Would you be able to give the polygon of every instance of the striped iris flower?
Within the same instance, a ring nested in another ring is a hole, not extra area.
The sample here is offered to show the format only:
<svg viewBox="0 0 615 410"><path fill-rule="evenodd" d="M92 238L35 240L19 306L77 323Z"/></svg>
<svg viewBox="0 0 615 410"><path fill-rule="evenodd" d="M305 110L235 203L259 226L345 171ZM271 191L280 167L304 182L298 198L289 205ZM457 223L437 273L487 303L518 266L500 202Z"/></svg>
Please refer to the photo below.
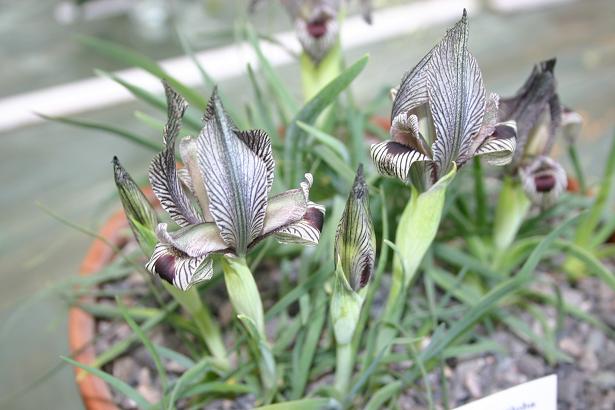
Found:
<svg viewBox="0 0 615 410"><path fill-rule="evenodd" d="M392 124L390 131L391 139L371 146L371 155L379 173L397 178L423 192L454 167L459 167L475 156L482 156L495 165L504 165L511 161L516 145L516 126L514 121L499 122L498 111L499 97L496 93L486 94L481 72L475 59L468 49L468 31L467 16L464 9L463 17L427 55L411 70L404 75L398 89L393 91Z"/></svg>
<svg viewBox="0 0 615 410"><path fill-rule="evenodd" d="M269 236L275 237L280 243L318 244L325 208L310 201L308 197L313 177L307 173L300 187L269 197L274 175L274 164L270 139L263 130L240 131L225 111L217 92L214 90L203 118L203 127L197 137L186 137L179 142L179 153L184 167L176 168L176 143L187 102L165 83L168 110L168 120L163 132L164 150L154 157L150 167L149 177L152 188L162 207L179 228L171 231L167 223L158 224L156 234L158 242L145 268L183 290L212 277L212 255L218 253L233 257L243 258L256 243Z"/></svg>

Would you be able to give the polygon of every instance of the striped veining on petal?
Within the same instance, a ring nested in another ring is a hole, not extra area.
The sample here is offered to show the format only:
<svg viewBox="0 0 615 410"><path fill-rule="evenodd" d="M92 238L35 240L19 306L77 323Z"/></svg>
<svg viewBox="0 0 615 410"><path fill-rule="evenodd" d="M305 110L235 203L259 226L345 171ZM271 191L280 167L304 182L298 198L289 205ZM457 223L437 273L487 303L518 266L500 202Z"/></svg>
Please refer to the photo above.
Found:
<svg viewBox="0 0 615 410"><path fill-rule="evenodd" d="M164 83L168 107L168 119L163 131L163 140L165 144L165 149L154 157L150 166L149 179L153 190L163 208L178 225L185 226L201 222L201 218L186 195L177 174L175 155L175 142L181 127L181 120L188 105L183 97Z"/></svg>
<svg viewBox="0 0 615 410"><path fill-rule="evenodd" d="M429 157L407 146L394 141L385 141L380 143L372 145L370 149L371 156L378 172L383 175L396 177L406 183L410 182L408 176L412 165L416 162L425 161L430 161Z"/></svg>
<svg viewBox="0 0 615 410"><path fill-rule="evenodd" d="M539 156L530 163L519 168L519 176L526 194L534 204L539 205L544 208L552 206L567 187L567 181L566 172L560 164L551 158L544 156Z"/></svg>
<svg viewBox="0 0 615 410"><path fill-rule="evenodd" d="M203 172L208 196L210 203L209 208L213 218L218 227L225 242L234 249L239 256L244 256L250 243L261 234L267 203L267 168L264 162L239 139L234 126L225 112L216 90L213 91L205 117L205 124L197 140L198 154L201 168Z"/></svg>
<svg viewBox="0 0 615 410"><path fill-rule="evenodd" d="M393 141L406 145L427 156L431 156L431 149L421 134L419 128L419 121L417 115L405 113L400 114L393 119L390 134Z"/></svg>
<svg viewBox="0 0 615 410"><path fill-rule="evenodd" d="M250 130L246 131L239 131L237 135L248 147L252 151L264 162L267 170L267 194L270 190L273 183L275 163L273 159L271 142L270 138L266 132L262 130Z"/></svg>
<svg viewBox="0 0 615 410"><path fill-rule="evenodd" d="M403 75L400 85L395 91L395 96L392 108L391 118L395 118L402 113L406 113L416 107L427 102L428 97L427 88L427 69L433 50L430 50L419 62L414 68Z"/></svg>
<svg viewBox="0 0 615 410"><path fill-rule="evenodd" d="M194 257L198 257L215 252L219 252L227 249L228 247L221 237L218 229L215 223L203 223L187 226L173 232L169 232L166 223L160 223L156 229L156 233L159 241L170 245L189 256Z"/></svg>
<svg viewBox="0 0 615 410"><path fill-rule="evenodd" d="M212 263L211 258L207 255L195 258L189 256L176 249L171 245L163 243L157 244L151 257L145 266L147 270L153 274L157 275L162 279L185 291L198 282L210 279L213 274Z"/></svg>
<svg viewBox="0 0 615 410"><path fill-rule="evenodd" d="M434 49L429 63L428 76L428 93L430 106L436 132L436 138L433 148L434 159L439 167L438 174L443 174L449 169L450 165L471 143L472 137L480 130L485 110L485 90L480 70L476 61L467 48L468 35L467 16L465 10L462 19L451 29L447 33L445 37Z"/></svg>
<svg viewBox="0 0 615 410"><path fill-rule="evenodd" d="M190 137L186 137L181 140L179 146L180 156L186 168L178 171L181 180L187 185L199 204L201 209L204 221L209 222L213 221L209 208L209 201L206 190L203 174L199 166L198 153L196 138ZM188 174L188 178L184 175L182 175L181 170ZM190 181L188 186L188 179Z"/></svg>
<svg viewBox="0 0 615 410"><path fill-rule="evenodd" d="M491 165L502 166L511 162L516 148L516 125L514 121L508 121L508 122L497 124L495 125L493 134L485 139L483 143L479 146L475 153L475 155L484 157Z"/></svg>
<svg viewBox="0 0 615 410"><path fill-rule="evenodd" d="M309 246L314 246L318 244L320 234L324 221L325 209L323 206L308 200L309 196L309 192L313 182L313 178L310 173L306 173L304 179L300 184L300 188L307 203L306 204L307 207L301 219L297 221L286 225L278 230L274 231L274 235L279 242L284 243L288 243L299 244Z"/></svg>

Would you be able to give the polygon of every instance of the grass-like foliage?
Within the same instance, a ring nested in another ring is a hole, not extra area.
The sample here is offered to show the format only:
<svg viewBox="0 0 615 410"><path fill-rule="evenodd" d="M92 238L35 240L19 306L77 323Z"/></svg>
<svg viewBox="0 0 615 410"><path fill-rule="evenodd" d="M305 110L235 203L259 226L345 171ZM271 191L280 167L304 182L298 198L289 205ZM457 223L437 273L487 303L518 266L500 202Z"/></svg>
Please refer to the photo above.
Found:
<svg viewBox="0 0 615 410"><path fill-rule="evenodd" d="M82 40L104 55L143 69L166 82L167 100L109 74L101 72L161 114L156 118L137 112L135 116L152 130L148 135L73 118L54 118L63 123L113 134L154 152L149 179L162 207L153 204L116 160L115 177L135 240L122 247L111 268L81 281L73 302L99 320L127 323L133 333L101 351L93 363L66 362L90 372L142 408L200 408L217 399L247 397L260 409L396 408L397 398L407 390L419 390L429 405L448 405L445 384L439 399L433 398L429 374L445 371L446 359L479 355L500 350L490 337L495 327L505 328L527 342L550 364L572 360L558 348L555 337L545 337L509 312L523 310L537 315L535 307L546 305L613 334L598 318L535 286L537 268L565 276L560 255L566 253L570 281L594 274L615 290L615 275L601 262L615 251L605 241L615 227L615 219L605 211L615 172L615 148L611 149L603 181L594 200L561 187L563 168L549 157L552 141L568 123L557 98L552 61L540 63L517 95L507 99L486 93L478 64L467 48L468 24L466 14L420 62L411 61L394 96L390 128L373 115L386 105L381 88L371 84L373 100L358 104L349 93L354 82L370 82L361 75L370 58L345 63L337 41L331 44L331 58L321 49L302 55L301 68L309 78L305 103L298 99L262 53L257 32L249 26L242 34L259 59L259 69L248 67L251 103L243 113L240 101L218 90L183 38L181 43L202 74L208 96L168 75L156 62L134 51L96 39ZM156 368L160 402L151 403L133 387L104 370L108 364L137 347L144 346ZM130 296L131 305L124 304L125 294L110 299L101 285L144 273L148 293ZM217 315L221 311L210 303L214 292L233 306L233 319L224 324ZM150 337L156 330L179 335L177 345L161 346ZM543 109L551 113L552 123L539 124ZM187 369L181 374L168 369L171 361ZM96 304L82 295L102 297L108 303ZM481 161L507 167L488 170ZM550 335L556 330L546 322L544 331ZM145 166L132 172L142 177ZM194 112L205 112L202 122Z"/></svg>

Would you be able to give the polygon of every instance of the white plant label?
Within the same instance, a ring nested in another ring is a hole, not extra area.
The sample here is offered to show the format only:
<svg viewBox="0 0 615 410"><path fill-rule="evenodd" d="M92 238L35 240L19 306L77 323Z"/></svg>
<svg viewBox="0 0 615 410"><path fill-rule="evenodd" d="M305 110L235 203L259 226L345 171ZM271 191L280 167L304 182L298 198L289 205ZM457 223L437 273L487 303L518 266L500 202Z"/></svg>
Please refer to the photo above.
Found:
<svg viewBox="0 0 615 410"><path fill-rule="evenodd" d="M491 395L484 398L462 406L453 410L557 410L557 375L550 375L545 377L528 382Z"/></svg>

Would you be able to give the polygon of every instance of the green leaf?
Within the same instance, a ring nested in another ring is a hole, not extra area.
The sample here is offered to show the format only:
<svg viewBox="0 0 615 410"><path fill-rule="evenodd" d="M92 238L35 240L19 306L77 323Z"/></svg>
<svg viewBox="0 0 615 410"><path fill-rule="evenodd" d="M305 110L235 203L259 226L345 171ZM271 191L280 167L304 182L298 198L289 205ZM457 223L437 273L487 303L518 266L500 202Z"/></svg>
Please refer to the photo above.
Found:
<svg viewBox="0 0 615 410"><path fill-rule="evenodd" d="M197 92L192 89L171 76L153 60L135 51L111 42L92 37L82 36L78 36L80 41L98 52L116 60L124 63L129 66L134 66L139 67L162 80L166 80L169 84L181 94L193 105L200 111L204 111L206 104L206 99Z"/></svg>
<svg viewBox="0 0 615 410"><path fill-rule="evenodd" d="M339 157L339 159L347 163L349 159L349 155L347 149L341 141L327 133L317 128L300 121L297 122L299 127L311 135L317 140L321 143L327 146L335 152Z"/></svg>
<svg viewBox="0 0 615 410"><path fill-rule="evenodd" d="M135 402L140 409L147 409L151 407L150 403L139 393L136 390L126 383L103 371L96 368L76 361L67 357L60 356L61 359L72 365L80 368L105 381L111 386Z"/></svg>
<svg viewBox="0 0 615 410"><path fill-rule="evenodd" d="M150 339L145 334L141 328L128 313L118 296L116 298L116 303L125 320L134 333L149 352L153 360L159 376L164 393L168 386L168 379L165 368L156 349Z"/></svg>
<svg viewBox="0 0 615 410"><path fill-rule="evenodd" d="M336 408L337 403L334 399L318 398L311 398L305 399L291 401L275 404L257 407L255 410L320 410L328 408Z"/></svg>
<svg viewBox="0 0 615 410"><path fill-rule="evenodd" d="M295 167L301 167L301 162L298 157L299 140L307 134L299 127L298 122L310 124L314 123L321 112L335 100L340 93L348 87L351 83L362 71L365 67L368 61L368 56L364 56L343 72L328 84L313 98L305 104L292 120L287 130L285 138L284 165L288 167L289 172L286 176L286 182L288 186L295 180Z"/></svg>
<svg viewBox="0 0 615 410"><path fill-rule="evenodd" d="M139 135L133 133L110 125L61 116L47 116L43 114L37 114L45 119L63 123L84 128L107 132L113 134L147 148L153 151L158 152L162 150L163 148L162 144L157 142L153 142Z"/></svg>
<svg viewBox="0 0 615 410"><path fill-rule="evenodd" d="M295 114L299 109L297 102L290 94L287 87L283 83L281 79L261 50L259 41L253 27L247 24L246 29L247 38L254 49L259 63L259 67L262 71L272 89L279 99L279 102L286 115L291 116Z"/></svg>

